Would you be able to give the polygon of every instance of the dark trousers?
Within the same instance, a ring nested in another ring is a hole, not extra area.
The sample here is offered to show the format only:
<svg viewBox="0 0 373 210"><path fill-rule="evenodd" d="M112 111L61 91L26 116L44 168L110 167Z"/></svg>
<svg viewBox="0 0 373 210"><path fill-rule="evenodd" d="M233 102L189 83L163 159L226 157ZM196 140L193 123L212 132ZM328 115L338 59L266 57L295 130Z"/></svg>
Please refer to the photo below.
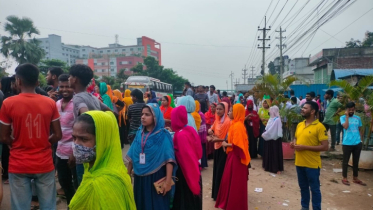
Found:
<svg viewBox="0 0 373 210"><path fill-rule="evenodd" d="M359 145L342 145L343 153L342 173L342 174L345 179L347 177L348 163L349 160L352 153L353 171L353 175L354 177L358 177L358 168L360 155L362 148L362 143L357 144Z"/></svg>
<svg viewBox="0 0 373 210"><path fill-rule="evenodd" d="M338 143L343 142L343 137L344 133L343 128L340 122L338 122L338 124L336 126L336 143L340 144ZM342 139L341 136L341 131L342 133Z"/></svg>
<svg viewBox="0 0 373 210"><path fill-rule="evenodd" d="M64 191L66 197L67 203L68 205L75 193L75 189L77 188L78 181L77 183L76 167L70 168L68 165L68 160L57 157L57 162L56 166L58 173L58 179L61 186Z"/></svg>
<svg viewBox="0 0 373 210"><path fill-rule="evenodd" d="M336 125L333 125L323 124L328 132L328 130L330 130L331 138L331 148L335 149L336 139Z"/></svg>
<svg viewBox="0 0 373 210"><path fill-rule="evenodd" d="M316 169L312 168L302 167L296 166L297 173L299 186L301 191L301 202L302 208L309 209L310 197L310 191L311 189L312 197L312 204L313 210L321 210L321 199L320 182L319 178L320 174L320 168Z"/></svg>

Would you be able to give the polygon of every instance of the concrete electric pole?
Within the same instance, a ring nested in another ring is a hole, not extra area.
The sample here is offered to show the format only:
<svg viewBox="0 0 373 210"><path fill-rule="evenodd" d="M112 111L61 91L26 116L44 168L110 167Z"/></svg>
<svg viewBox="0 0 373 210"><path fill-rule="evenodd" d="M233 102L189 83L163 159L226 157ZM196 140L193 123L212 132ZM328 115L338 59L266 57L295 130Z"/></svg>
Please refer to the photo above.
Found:
<svg viewBox="0 0 373 210"><path fill-rule="evenodd" d="M280 40L280 44L276 46L279 47L280 51L280 82L282 82L283 78L284 68L283 70L284 66L284 63L283 58L282 49L286 47L287 46L282 44L283 39L287 38L285 37L283 37L282 34L284 32L286 32L286 30L282 30L282 29L280 26L280 31L275 30L277 31L274 32L278 32L280 33L280 37L277 37L275 38Z"/></svg>
<svg viewBox="0 0 373 210"><path fill-rule="evenodd" d="M243 71L242 75L243 75L244 84L246 84L246 79L248 74L246 73L247 71L246 66L245 64L245 68L241 71Z"/></svg>
<svg viewBox="0 0 373 210"><path fill-rule="evenodd" d="M254 68L256 67L252 66L249 68L251 68L252 76L253 79L254 77Z"/></svg>
<svg viewBox="0 0 373 210"><path fill-rule="evenodd" d="M261 74L264 75L265 73L265 49L266 49L270 48L270 44L267 48L265 44L265 42L270 40L270 35L267 40L266 37L266 31L270 30L271 27L269 26L268 30L266 27L266 17L265 15L265 20L263 29L260 29L260 26L258 26L258 30L263 32L263 37L261 40L259 36L258 35L258 40L261 41L262 41L262 46L261 48L258 44L258 49L262 49L262 70Z"/></svg>
<svg viewBox="0 0 373 210"><path fill-rule="evenodd" d="M234 75L232 70L231 73L229 76L231 79L231 90L233 90L233 77Z"/></svg>

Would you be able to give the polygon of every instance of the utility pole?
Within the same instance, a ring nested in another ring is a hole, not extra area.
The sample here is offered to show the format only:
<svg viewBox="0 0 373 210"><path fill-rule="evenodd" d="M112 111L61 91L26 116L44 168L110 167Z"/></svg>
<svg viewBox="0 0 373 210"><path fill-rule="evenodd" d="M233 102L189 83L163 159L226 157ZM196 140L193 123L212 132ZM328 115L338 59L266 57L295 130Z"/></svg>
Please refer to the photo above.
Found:
<svg viewBox="0 0 373 210"><path fill-rule="evenodd" d="M251 70L252 74L252 78L254 78L253 74L254 76L254 68L256 67L253 66L249 67L253 70Z"/></svg>
<svg viewBox="0 0 373 210"><path fill-rule="evenodd" d="M243 71L242 75L243 75L244 84L246 84L247 72L246 74L247 71L246 66L245 64L245 68L241 71Z"/></svg>
<svg viewBox="0 0 373 210"><path fill-rule="evenodd" d="M228 80L226 80L227 89L228 91Z"/></svg>
<svg viewBox="0 0 373 210"><path fill-rule="evenodd" d="M274 32L278 32L280 33L280 37L277 37L275 38L280 40L280 45L276 45L279 47L280 51L280 82L282 82L283 78L284 68L283 70L284 66L284 63L283 58L282 49L286 47L287 46L282 44L283 39L287 38L285 37L283 37L282 34L284 32L286 32L286 30L282 30L281 26L280 29L280 31L275 30L277 31Z"/></svg>
<svg viewBox="0 0 373 210"><path fill-rule="evenodd" d="M231 73L229 76L231 79L231 90L233 90L233 77L234 75L232 70Z"/></svg>
<svg viewBox="0 0 373 210"><path fill-rule="evenodd" d="M263 31L263 37L261 40L259 36L258 35L258 40L261 41L262 41L262 46L261 48L258 44L258 49L262 49L262 54L263 52L262 59L262 70L261 74L264 75L265 71L265 49L269 49L270 48L270 44L268 47L266 47L265 42L270 40L270 35L268 39L266 39L266 31L269 31L271 27L269 26L268 30L267 28L266 23L266 17L265 15L265 20L263 29L260 29L260 26L258 26L258 30L261 31Z"/></svg>
<svg viewBox="0 0 373 210"><path fill-rule="evenodd" d="M239 79L237 77L236 80L235 85L239 84Z"/></svg>

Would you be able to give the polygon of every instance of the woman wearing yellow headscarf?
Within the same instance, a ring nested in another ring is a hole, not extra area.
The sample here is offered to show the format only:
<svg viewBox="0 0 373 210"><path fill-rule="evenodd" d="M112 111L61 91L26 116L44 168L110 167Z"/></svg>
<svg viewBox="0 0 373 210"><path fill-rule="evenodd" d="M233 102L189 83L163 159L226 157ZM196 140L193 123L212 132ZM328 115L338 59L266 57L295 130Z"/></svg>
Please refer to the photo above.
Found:
<svg viewBox="0 0 373 210"><path fill-rule="evenodd" d="M131 90L127 89L126 88L124 95L123 101L126 105L127 109L130 105L134 104L133 103L131 95Z"/></svg>
<svg viewBox="0 0 373 210"><path fill-rule="evenodd" d="M262 135L265 130L265 128L270 117L269 113L269 109L271 105L271 100L269 99L264 99L262 102L262 107L259 109L258 114L260 119L259 140L258 150L258 154L262 157L264 156L264 140L262 137Z"/></svg>
<svg viewBox="0 0 373 210"><path fill-rule="evenodd" d="M122 149L125 142L125 137L126 139L125 130L126 125L125 118L126 106L124 106L122 110L117 104L116 106L118 110L118 123L120 135L121 145ZM122 93L117 89L113 91L114 97L117 97L119 102L125 103L123 102Z"/></svg>
<svg viewBox="0 0 373 210"><path fill-rule="evenodd" d="M194 118L197 129L197 131L199 131L202 120L200 115L199 112L200 108L200 104L196 99L195 102L195 111L190 114L194 117L192 118Z"/></svg>
<svg viewBox="0 0 373 210"><path fill-rule="evenodd" d="M122 152L119 146L120 143L116 118L112 112L90 111L83 114L77 118L73 128L74 141L73 144L73 152L77 162L84 163L84 174L82 182L71 201L69 206L70 210L84 210L88 209L97 210L105 209L126 210L136 210L131 179L124 164L122 157Z"/></svg>

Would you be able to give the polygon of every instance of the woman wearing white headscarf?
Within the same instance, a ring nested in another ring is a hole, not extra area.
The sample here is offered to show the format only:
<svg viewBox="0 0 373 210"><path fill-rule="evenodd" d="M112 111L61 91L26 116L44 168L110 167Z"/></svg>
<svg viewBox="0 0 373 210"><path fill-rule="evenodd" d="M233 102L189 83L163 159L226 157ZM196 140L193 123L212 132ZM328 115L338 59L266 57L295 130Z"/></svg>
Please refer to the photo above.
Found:
<svg viewBox="0 0 373 210"><path fill-rule="evenodd" d="M280 174L284 170L283 163L282 139L283 135L281 118L279 114L279 108L276 106L272 106L269 111L270 115L270 119L268 121L265 131L262 136L264 140L264 151L263 164L263 168L267 171Z"/></svg>

